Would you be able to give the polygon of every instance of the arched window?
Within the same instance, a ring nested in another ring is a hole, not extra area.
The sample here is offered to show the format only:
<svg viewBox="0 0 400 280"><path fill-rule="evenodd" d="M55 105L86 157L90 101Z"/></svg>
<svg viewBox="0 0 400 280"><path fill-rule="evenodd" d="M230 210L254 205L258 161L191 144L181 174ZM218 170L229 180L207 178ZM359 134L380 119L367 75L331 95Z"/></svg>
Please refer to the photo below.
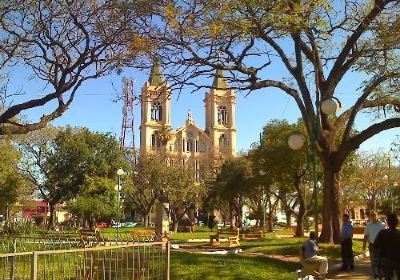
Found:
<svg viewBox="0 0 400 280"><path fill-rule="evenodd" d="M157 136L154 132L151 136L151 148L154 149L156 148L157 142Z"/></svg>
<svg viewBox="0 0 400 280"><path fill-rule="evenodd" d="M193 150L193 143L191 139L188 139L186 143L187 148L186 149L187 152L192 152Z"/></svg>
<svg viewBox="0 0 400 280"><path fill-rule="evenodd" d="M161 121L162 119L162 108L160 102L153 102L152 106L151 107L151 120L156 121Z"/></svg>
<svg viewBox="0 0 400 280"><path fill-rule="evenodd" d="M227 110L225 106L219 106L218 111L218 124L227 124Z"/></svg>
<svg viewBox="0 0 400 280"><path fill-rule="evenodd" d="M225 136L224 134L221 134L219 138L219 146L220 148L224 148L228 147L228 140Z"/></svg>

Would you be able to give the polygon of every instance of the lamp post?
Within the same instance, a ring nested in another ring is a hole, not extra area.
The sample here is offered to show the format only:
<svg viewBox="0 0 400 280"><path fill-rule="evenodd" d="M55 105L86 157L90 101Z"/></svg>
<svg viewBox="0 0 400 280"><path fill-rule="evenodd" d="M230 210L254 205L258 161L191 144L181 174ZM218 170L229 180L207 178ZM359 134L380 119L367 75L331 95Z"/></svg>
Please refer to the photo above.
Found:
<svg viewBox="0 0 400 280"><path fill-rule="evenodd" d="M390 191L391 209L391 213L394 213L394 190L397 186L398 188L398 182L394 181L396 182L391 183L389 175L385 174L382 179L387 182ZM389 159L389 174L390 172L390 157Z"/></svg>
<svg viewBox="0 0 400 280"><path fill-rule="evenodd" d="M318 187L320 184L317 179L316 172L316 153L314 143L317 141L319 134L320 111L327 115L334 114L341 105L338 99L333 97L333 99L325 99L320 102L316 102L316 115L311 124L311 133L310 137L311 142L309 145L309 151L310 161L312 166L313 186L313 205L315 233L318 240L318 231L319 233L318 224ZM293 150L298 150L302 148L305 143L305 139L304 135L300 134L291 134L288 139L288 143L289 147Z"/></svg>
<svg viewBox="0 0 400 280"><path fill-rule="evenodd" d="M121 187L121 176L125 175L125 173L123 169L119 168L117 171L118 181L118 185L116 186L117 196L117 237L119 237L120 217L120 192L122 188Z"/></svg>

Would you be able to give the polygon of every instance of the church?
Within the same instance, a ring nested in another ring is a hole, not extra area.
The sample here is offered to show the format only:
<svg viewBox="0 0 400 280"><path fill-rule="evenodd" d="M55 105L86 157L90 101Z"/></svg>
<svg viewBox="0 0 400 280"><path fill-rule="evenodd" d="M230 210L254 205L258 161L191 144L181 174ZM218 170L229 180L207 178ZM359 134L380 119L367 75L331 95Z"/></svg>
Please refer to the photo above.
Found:
<svg viewBox="0 0 400 280"><path fill-rule="evenodd" d="M214 76L212 87L206 94L204 99L205 121L205 129L198 128L189 109L185 124L175 130L171 128L171 109L170 102L172 95L171 91L166 83L158 65L154 63L148 80L143 86L141 92L141 114L140 137L140 153L159 153L165 158L167 164L180 164L185 167L193 168L195 179L206 178L210 166L214 172L216 166L224 160L236 156L236 130L235 115L236 95L234 90L229 89L222 70L217 70Z"/></svg>

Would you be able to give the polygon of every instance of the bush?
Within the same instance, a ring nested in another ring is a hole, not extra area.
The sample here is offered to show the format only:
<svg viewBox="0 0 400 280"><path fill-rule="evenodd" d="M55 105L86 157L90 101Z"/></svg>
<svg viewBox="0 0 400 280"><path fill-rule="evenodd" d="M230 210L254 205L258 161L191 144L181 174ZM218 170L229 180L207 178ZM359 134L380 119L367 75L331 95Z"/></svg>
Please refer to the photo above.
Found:
<svg viewBox="0 0 400 280"><path fill-rule="evenodd" d="M39 227L43 222L44 221L44 217L42 216L34 216L32 217L35 224L35 225Z"/></svg>
<svg viewBox="0 0 400 280"><path fill-rule="evenodd" d="M33 233L34 229L35 229L35 225L32 219L26 218L28 219L24 219L17 221L7 221L4 226L3 231L5 234L12 235L18 235L29 234Z"/></svg>

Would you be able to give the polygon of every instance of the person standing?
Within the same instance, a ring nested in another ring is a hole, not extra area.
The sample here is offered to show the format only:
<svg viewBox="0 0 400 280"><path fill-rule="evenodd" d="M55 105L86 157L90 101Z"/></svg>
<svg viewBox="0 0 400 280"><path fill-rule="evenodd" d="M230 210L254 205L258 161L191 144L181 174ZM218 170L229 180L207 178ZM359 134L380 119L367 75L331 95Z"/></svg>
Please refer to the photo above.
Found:
<svg viewBox="0 0 400 280"><path fill-rule="evenodd" d="M346 213L344 214L343 215L343 224L341 234L341 248L342 266L341 270L354 270L354 257L352 247L353 227L351 223L349 215Z"/></svg>
<svg viewBox="0 0 400 280"><path fill-rule="evenodd" d="M366 245L368 242L368 247L369 251L371 266L374 278L375 279L380 279L383 275L381 270L379 267L379 260L376 255L373 244L374 243L377 236L380 231L385 229L385 224L378 219L378 215L375 211L371 211L370 214L370 221L367 225L364 232L363 251L367 250L366 249Z"/></svg>
<svg viewBox="0 0 400 280"><path fill-rule="evenodd" d="M379 259L383 272L385 280L393 280L394 272L397 274L397 278L400 279L400 232L395 228L398 224L398 220L397 215L393 214L387 215L386 220L388 228L379 232L377 236L373 245L376 254Z"/></svg>
<svg viewBox="0 0 400 280"><path fill-rule="evenodd" d="M316 236L314 231L311 231L309 235L309 240L305 241L302 247L302 252L304 259L305 262L312 263L318 263L319 265L318 272L320 277L323 278L325 277L328 271L328 261L326 257L318 256L317 253L319 250L316 244Z"/></svg>

